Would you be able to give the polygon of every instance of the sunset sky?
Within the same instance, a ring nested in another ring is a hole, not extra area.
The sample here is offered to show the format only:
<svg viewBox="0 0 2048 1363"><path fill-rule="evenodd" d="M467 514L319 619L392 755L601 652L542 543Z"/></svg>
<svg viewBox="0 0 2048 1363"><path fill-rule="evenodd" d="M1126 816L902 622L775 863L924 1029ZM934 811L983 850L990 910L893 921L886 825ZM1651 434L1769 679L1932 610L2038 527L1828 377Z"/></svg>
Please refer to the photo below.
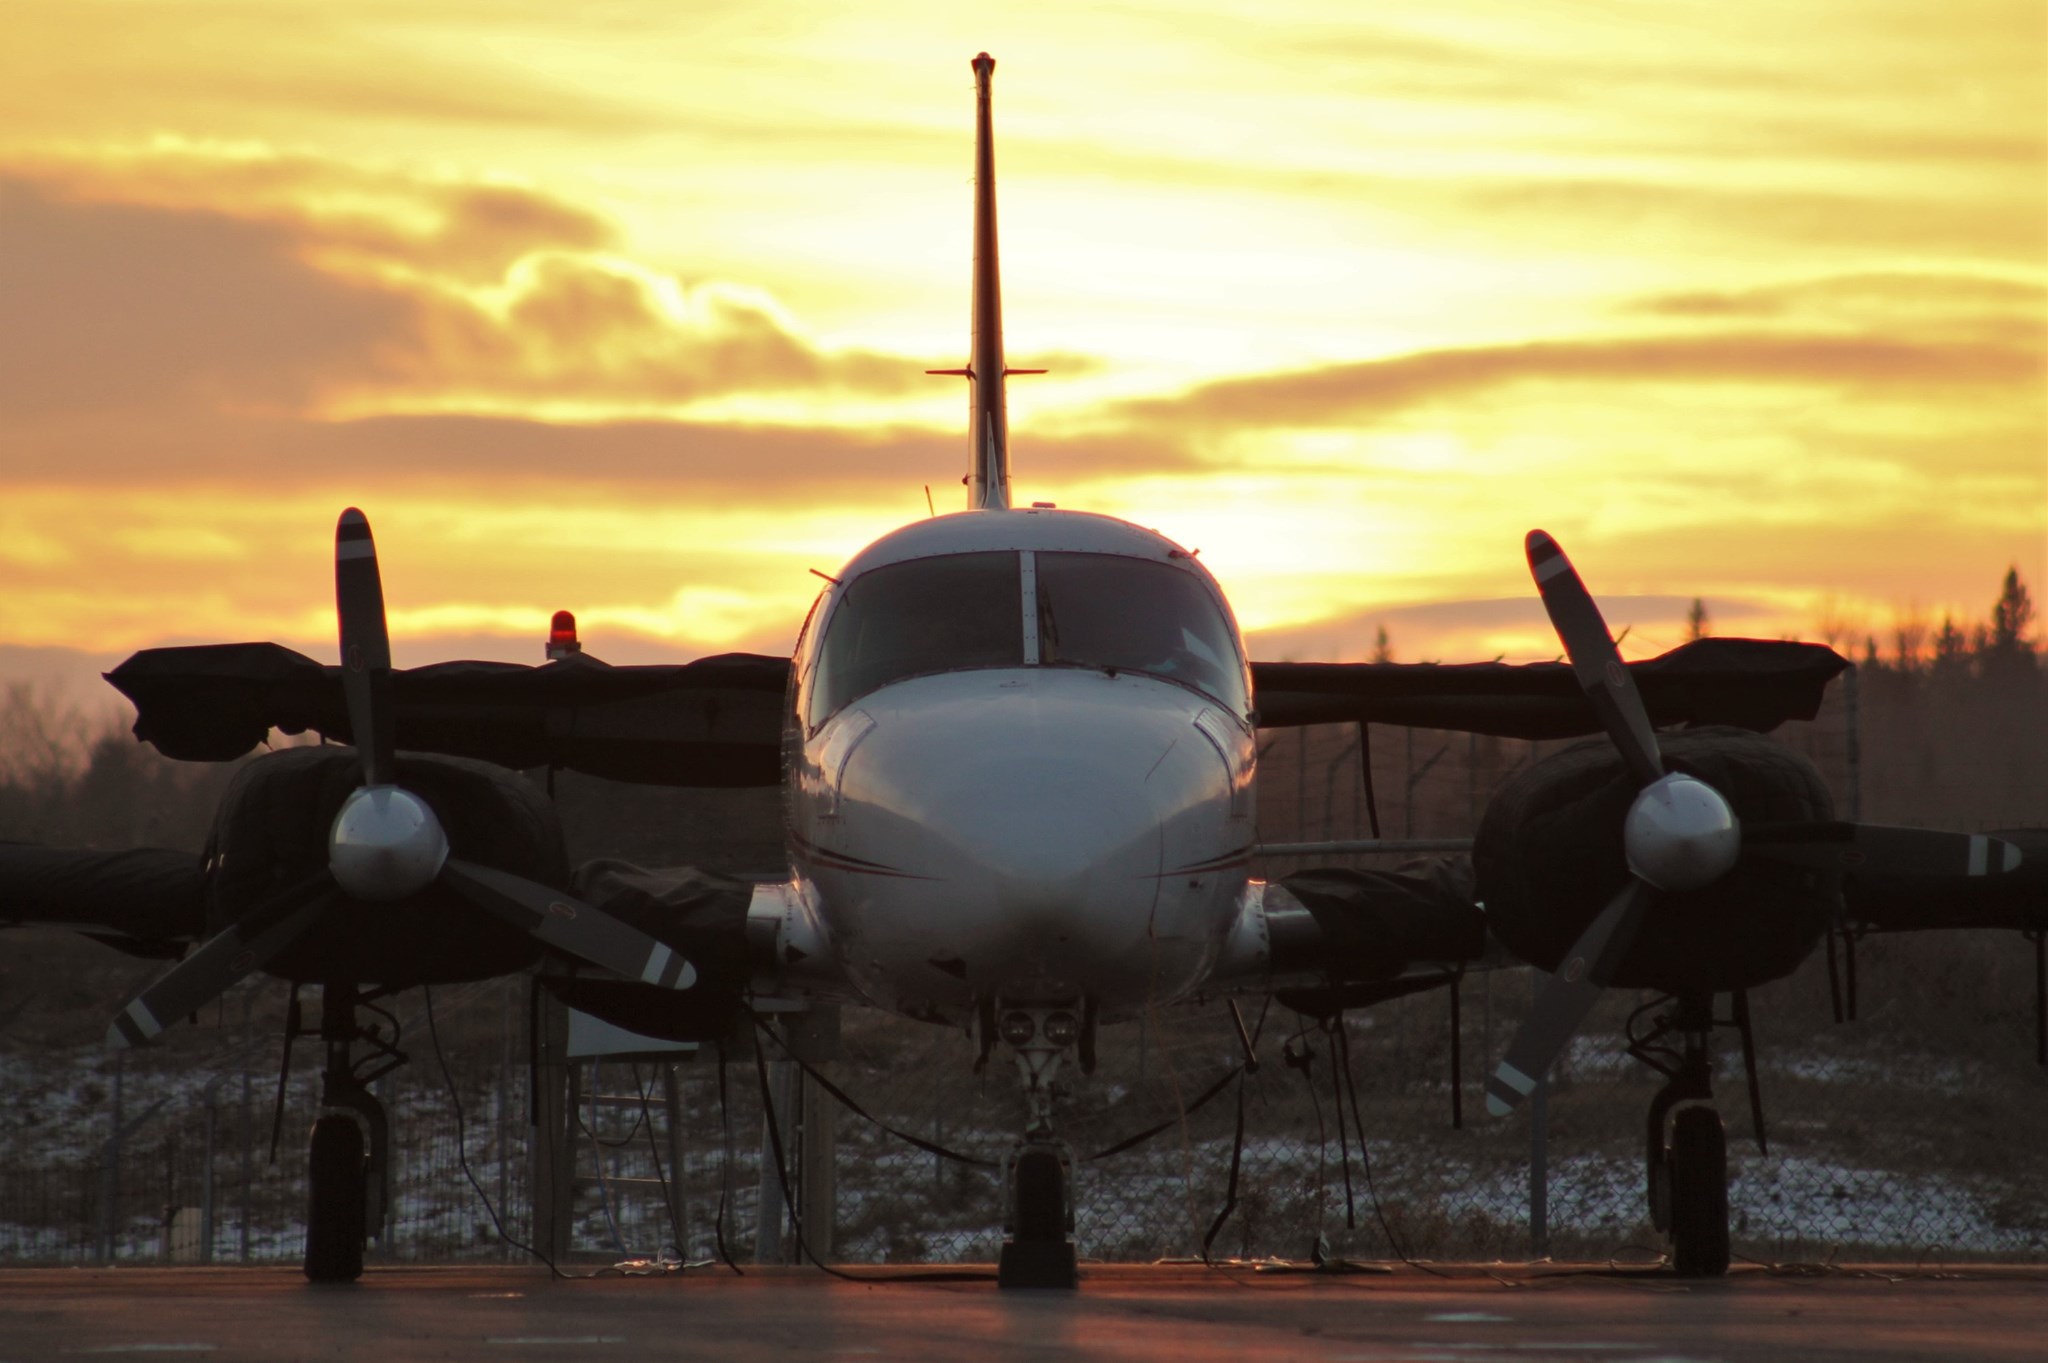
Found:
<svg viewBox="0 0 2048 1363"><path fill-rule="evenodd" d="M1531 525L1557 534L1640 657L1679 641L1686 603L1704 596L1719 632L1813 636L1831 623L1885 636L1896 613L1983 618L2009 565L2048 587L2048 34L2039 0L1932 0L1138 4L519 3L513 0L12 0L0 63L0 667L100 661L148 644L274 637L326 659L333 651L331 533L341 506L362 505L377 531L400 662L469 655L536 661L550 610L574 608L592 651L619 663L786 647L823 571L905 519L962 504L963 385L920 371L963 363L967 349L973 53L993 52L1009 358L1054 372L1011 385L1012 459L1019 497L1130 517L1203 551L1264 656L1363 657L1384 623L1401 658L1554 657L1520 554Z"/></svg>

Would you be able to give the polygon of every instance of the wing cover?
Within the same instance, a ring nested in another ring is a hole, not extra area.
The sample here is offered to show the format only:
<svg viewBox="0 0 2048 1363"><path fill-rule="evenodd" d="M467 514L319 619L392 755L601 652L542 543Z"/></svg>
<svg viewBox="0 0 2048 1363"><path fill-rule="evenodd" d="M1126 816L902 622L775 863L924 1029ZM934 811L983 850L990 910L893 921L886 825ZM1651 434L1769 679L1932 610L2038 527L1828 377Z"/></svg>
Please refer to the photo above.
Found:
<svg viewBox="0 0 2048 1363"><path fill-rule="evenodd" d="M587 978L549 976L544 983L564 1003L641 1034L677 1041L714 1040L729 1034L742 1013L743 991L752 970L745 927L753 888L748 882L691 868L643 868L619 860L604 859L583 863L575 872L573 887L579 898L660 939L699 966L699 986L681 993L642 984Z"/></svg>
<svg viewBox="0 0 2048 1363"><path fill-rule="evenodd" d="M773 786L780 780L781 703L788 676L787 659L731 653L680 665L615 667L581 655L539 666L463 660L395 671L392 685L398 748L472 758L515 769L556 766L627 782L698 787ZM173 759L231 761L261 744L272 727L290 734L313 732L340 743L353 741L338 670L273 643L251 643L153 649L137 653L105 677L138 707L134 733Z"/></svg>
<svg viewBox="0 0 2048 1363"><path fill-rule="evenodd" d="M1252 662L1259 727L1283 727L1327 723L1372 722L1535 740L1600 733L1599 719L1569 665L1562 663L1510 664L1280 663ZM1810 719L1818 712L1827 683L1850 664L1825 645L1710 637L1689 643L1655 658L1627 665L1655 724L1729 725L1764 733L1791 719Z"/></svg>
<svg viewBox="0 0 2048 1363"><path fill-rule="evenodd" d="M1416 872L1384 872L1343 868L1319 868L1289 875L1277 883L1307 909L1314 931L1275 938L1276 967L1284 974L1298 967L1312 967L1325 981L1316 987L1280 990L1275 998L1298 1012L1320 1017L1451 983L1457 967L1480 960L1487 948L1485 918L1475 903L1472 865L1466 857L1441 859Z"/></svg>
<svg viewBox="0 0 2048 1363"><path fill-rule="evenodd" d="M1991 836L2019 847L2024 861L2011 873L1992 876L1873 876L1852 871L1845 878L1845 898L1848 920L1876 931L1909 931L1961 928L2006 928L2032 932L2048 931L2048 828L1992 830Z"/></svg>
<svg viewBox="0 0 2048 1363"><path fill-rule="evenodd" d="M79 930L118 949L146 957L176 956L183 943L201 934L205 921L205 883L200 856L171 849L145 848L114 852L54 849L26 844L0 844L0 923L56 925Z"/></svg>

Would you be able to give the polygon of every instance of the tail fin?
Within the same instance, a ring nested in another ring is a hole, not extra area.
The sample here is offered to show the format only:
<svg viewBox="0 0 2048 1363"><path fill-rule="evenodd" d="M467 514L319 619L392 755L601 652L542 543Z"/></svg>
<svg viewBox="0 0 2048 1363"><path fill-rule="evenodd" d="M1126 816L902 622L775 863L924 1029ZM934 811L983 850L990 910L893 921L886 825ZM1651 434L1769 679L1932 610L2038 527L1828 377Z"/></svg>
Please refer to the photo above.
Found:
<svg viewBox="0 0 2048 1363"><path fill-rule="evenodd" d="M1010 500L1006 410L1004 381L1008 373L1003 357L991 101L991 82L995 61L985 51L972 60L977 86L977 149L976 154L973 301L971 355L968 368L929 372L965 376L970 382L971 410L968 509L1008 509Z"/></svg>

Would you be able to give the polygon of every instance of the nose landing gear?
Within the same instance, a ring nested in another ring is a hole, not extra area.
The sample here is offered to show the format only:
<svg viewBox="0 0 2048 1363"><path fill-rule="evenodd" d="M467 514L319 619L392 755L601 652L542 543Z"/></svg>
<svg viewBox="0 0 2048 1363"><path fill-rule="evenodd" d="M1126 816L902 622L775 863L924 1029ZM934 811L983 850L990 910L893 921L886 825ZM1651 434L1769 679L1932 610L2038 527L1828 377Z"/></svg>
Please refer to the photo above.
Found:
<svg viewBox="0 0 2048 1363"><path fill-rule="evenodd" d="M1052 1083L1067 1052L1077 1042L1092 1042L1071 1010L1014 1007L1003 1012L998 1033L1015 1052L1026 1104L1026 1129L1022 1139L1005 1161L1006 1209L1003 1244L998 1265L998 1284L1004 1288L1072 1288L1078 1286L1078 1257L1073 1241L1072 1152L1054 1133Z"/></svg>

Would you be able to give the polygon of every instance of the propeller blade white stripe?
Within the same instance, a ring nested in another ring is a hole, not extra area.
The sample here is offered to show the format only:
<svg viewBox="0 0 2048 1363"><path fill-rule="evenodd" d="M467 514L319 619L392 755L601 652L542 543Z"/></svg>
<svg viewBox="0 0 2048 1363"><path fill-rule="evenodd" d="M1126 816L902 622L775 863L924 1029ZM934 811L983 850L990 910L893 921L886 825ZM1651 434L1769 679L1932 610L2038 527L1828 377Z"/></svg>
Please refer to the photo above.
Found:
<svg viewBox="0 0 2048 1363"><path fill-rule="evenodd" d="M1497 1068L1494 1077L1524 1097L1534 1091L1538 1081L1504 1060Z"/></svg>
<svg viewBox="0 0 2048 1363"><path fill-rule="evenodd" d="M1967 874L1972 877L1980 877L1986 874L1988 868L1989 838L1984 835L1974 835L1970 838Z"/></svg>
<svg viewBox="0 0 2048 1363"><path fill-rule="evenodd" d="M137 998L124 1009L120 1019L109 1031L108 1042L117 1047L145 1043L163 1032L164 1026L151 1011L143 999Z"/></svg>
<svg viewBox="0 0 2048 1363"><path fill-rule="evenodd" d="M660 983L664 972L670 960L674 954L671 948L662 943L656 942L641 973L642 982L652 985Z"/></svg>

